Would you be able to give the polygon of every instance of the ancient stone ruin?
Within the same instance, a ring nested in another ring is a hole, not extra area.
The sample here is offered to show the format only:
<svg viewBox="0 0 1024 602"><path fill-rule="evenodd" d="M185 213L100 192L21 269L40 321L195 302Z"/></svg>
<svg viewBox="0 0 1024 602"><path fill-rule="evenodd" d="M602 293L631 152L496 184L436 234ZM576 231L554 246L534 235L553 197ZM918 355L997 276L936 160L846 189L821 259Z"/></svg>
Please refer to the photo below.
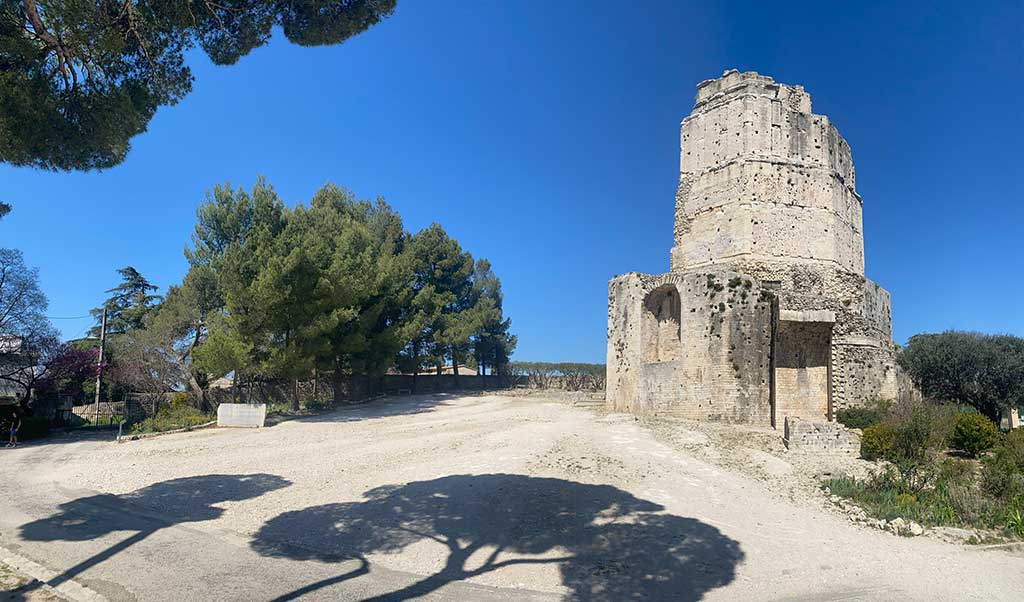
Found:
<svg viewBox="0 0 1024 602"><path fill-rule="evenodd" d="M758 73L731 71L698 85L694 109L681 123L680 179L676 199L671 271L664 274L626 273L610 280L608 302L607 403L613 410L782 426L785 416L812 421L832 420L837 410L873 399L894 399L898 391L888 292L864 277L862 198L857 194L850 148L825 115L812 114L810 95L800 86L784 85Z"/></svg>

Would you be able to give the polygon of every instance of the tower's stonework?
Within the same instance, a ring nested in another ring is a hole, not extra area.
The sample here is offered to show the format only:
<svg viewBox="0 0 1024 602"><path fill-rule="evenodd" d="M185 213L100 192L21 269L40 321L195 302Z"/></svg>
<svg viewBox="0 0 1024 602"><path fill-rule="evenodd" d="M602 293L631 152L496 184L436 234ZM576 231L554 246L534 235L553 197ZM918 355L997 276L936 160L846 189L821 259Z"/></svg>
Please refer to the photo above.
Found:
<svg viewBox="0 0 1024 602"><path fill-rule="evenodd" d="M624 274L609 282L608 370L608 404L615 409L646 413L670 413L693 418L780 424L785 415L819 420L832 417L838 408L896 396L896 375L888 293L863 276L862 200L857 193L850 148L825 116L812 114L810 96L799 86L788 86L752 72L727 71L721 78L699 83L694 110L681 124L680 181L676 198L674 240L668 275Z"/></svg>

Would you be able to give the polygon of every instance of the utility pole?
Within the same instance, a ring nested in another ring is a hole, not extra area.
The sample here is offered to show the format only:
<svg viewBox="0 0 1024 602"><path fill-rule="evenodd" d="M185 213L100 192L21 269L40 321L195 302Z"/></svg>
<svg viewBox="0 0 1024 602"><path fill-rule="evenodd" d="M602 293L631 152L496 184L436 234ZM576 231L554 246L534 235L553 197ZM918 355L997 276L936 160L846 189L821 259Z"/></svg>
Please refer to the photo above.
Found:
<svg viewBox="0 0 1024 602"><path fill-rule="evenodd" d="M102 375L104 358L105 342L106 310L104 306L101 316L101 327L99 353L97 366L96 387L95 395L94 426L98 426L99 410L99 406L101 393Z"/></svg>

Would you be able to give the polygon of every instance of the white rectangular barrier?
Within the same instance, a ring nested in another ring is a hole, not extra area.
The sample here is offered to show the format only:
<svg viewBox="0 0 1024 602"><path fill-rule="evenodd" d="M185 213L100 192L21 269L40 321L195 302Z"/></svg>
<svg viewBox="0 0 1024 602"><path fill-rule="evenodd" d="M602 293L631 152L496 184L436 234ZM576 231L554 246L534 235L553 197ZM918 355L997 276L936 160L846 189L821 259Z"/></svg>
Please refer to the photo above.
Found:
<svg viewBox="0 0 1024 602"><path fill-rule="evenodd" d="M225 403L218 406L217 426L222 427L232 427L255 428L263 427L265 422L266 414L266 404L239 404Z"/></svg>

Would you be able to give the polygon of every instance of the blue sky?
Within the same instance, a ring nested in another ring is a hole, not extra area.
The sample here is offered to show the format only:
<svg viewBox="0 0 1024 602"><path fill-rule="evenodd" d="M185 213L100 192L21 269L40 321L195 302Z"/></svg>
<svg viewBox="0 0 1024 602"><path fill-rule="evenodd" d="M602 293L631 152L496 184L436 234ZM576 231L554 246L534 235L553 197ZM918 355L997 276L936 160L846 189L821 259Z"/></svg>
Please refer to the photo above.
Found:
<svg viewBox="0 0 1024 602"><path fill-rule="evenodd" d="M15 208L0 224L0 245L22 249L28 263L38 268L55 317L80 316L99 304L121 266L132 265L161 287L179 281L187 267L182 254L205 191L218 182L250 187L258 175L266 175L287 203L304 202L326 181L349 187L362 197L383 196L399 210L410 230L438 221L475 256L489 258L501 277L522 360L604 361L607 279L626 271L667 272L678 165L678 123L691 110L696 84L729 68L757 71L810 91L815 112L827 114L852 146L864 211L867 275L893 293L894 338L901 343L914 333L955 328L1024 335L1023 204L1020 180L1024 123L1024 11L1017 2L842 3L524 2L400 1L394 17L338 47L298 48L279 36L232 67L213 67L201 54L192 55L195 89L181 104L161 109L122 166L102 172L66 174L0 166L0 198ZM56 320L66 337L81 335L90 320Z"/></svg>

